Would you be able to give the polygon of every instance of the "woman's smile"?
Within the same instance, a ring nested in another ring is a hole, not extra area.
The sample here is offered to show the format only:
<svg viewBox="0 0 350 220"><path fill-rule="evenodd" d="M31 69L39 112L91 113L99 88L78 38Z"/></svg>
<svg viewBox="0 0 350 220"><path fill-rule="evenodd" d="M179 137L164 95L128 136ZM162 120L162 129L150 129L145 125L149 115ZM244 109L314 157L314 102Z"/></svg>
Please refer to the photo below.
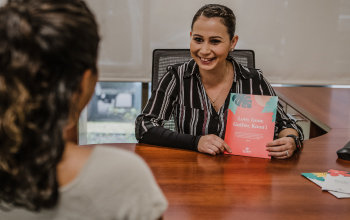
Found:
<svg viewBox="0 0 350 220"><path fill-rule="evenodd" d="M210 58L206 58L198 56L196 56L200 59L201 63L206 64L211 64L213 60L214 61L216 58L217 57Z"/></svg>

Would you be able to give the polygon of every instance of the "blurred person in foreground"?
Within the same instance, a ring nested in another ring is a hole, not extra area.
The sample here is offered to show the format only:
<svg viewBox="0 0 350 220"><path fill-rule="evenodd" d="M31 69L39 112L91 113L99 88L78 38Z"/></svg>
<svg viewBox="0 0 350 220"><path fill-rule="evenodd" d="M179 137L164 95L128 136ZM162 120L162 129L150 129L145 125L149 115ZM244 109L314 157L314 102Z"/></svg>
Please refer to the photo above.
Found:
<svg viewBox="0 0 350 220"><path fill-rule="evenodd" d="M93 15L82 0L30 0L10 1L0 9L0 220L17 219L36 220L51 219L160 219L167 206L167 202L145 162L136 155L121 149L99 146L94 148L80 147L68 138L70 129L74 128L81 112L92 96L98 77L96 64L99 40L98 28Z"/></svg>

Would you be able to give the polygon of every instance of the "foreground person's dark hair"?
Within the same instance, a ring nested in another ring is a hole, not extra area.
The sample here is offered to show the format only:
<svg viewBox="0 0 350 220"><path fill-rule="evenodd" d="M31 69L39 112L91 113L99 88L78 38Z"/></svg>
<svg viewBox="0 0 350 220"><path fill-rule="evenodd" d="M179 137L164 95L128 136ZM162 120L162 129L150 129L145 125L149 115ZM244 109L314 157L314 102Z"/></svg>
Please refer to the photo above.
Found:
<svg viewBox="0 0 350 220"><path fill-rule="evenodd" d="M84 72L89 68L97 75L96 64L99 38L95 18L82 0L11 0L0 9L0 205L22 207L34 211L55 206L59 196L56 172L56 167L61 159L65 143L62 136L63 129L66 125L69 113L72 108L71 103L72 94L77 91Z"/></svg>

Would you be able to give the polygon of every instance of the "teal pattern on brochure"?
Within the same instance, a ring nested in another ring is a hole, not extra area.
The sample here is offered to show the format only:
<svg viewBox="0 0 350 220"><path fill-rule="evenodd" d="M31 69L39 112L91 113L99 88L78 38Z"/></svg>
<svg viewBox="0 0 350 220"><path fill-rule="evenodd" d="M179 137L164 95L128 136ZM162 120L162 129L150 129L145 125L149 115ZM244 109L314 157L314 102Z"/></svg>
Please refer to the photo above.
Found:
<svg viewBox="0 0 350 220"><path fill-rule="evenodd" d="M230 99L229 108L233 114L237 114L236 113L238 107L247 108L252 108L252 95L247 94L243 94L231 93L230 95ZM277 106L278 100L278 96L268 96L270 97L268 101L266 103L261 113L268 113L273 112L272 118L272 122L276 121Z"/></svg>

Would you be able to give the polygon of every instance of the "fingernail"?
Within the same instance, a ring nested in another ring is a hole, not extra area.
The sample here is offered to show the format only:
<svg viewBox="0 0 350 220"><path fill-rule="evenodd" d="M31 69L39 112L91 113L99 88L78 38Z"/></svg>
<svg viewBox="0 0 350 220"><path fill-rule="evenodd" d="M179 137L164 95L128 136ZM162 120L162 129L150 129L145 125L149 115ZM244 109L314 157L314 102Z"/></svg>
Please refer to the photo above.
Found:
<svg viewBox="0 0 350 220"><path fill-rule="evenodd" d="M268 153L268 156L271 156L271 153Z"/></svg>

